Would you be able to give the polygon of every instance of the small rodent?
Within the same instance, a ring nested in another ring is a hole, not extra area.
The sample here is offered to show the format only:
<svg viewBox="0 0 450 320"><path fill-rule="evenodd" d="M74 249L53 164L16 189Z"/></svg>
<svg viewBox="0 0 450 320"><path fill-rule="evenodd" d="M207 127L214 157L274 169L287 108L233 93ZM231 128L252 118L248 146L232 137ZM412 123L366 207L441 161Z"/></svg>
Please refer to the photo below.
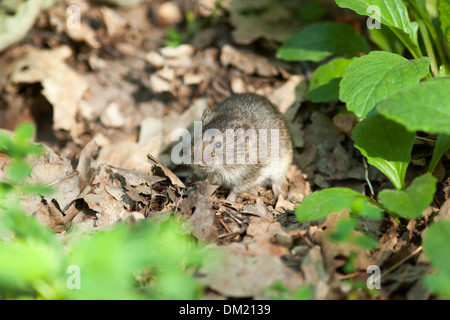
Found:
<svg viewBox="0 0 450 320"><path fill-rule="evenodd" d="M215 111L206 111L202 117L202 131L194 139L194 162L193 167L196 173L204 178L214 175L216 183L236 193L244 192L257 185L264 186L272 186L275 195L284 194L287 186L286 172L292 162L293 148L291 137L284 117L274 105L265 97L251 93L243 94L234 94L219 104Z"/></svg>

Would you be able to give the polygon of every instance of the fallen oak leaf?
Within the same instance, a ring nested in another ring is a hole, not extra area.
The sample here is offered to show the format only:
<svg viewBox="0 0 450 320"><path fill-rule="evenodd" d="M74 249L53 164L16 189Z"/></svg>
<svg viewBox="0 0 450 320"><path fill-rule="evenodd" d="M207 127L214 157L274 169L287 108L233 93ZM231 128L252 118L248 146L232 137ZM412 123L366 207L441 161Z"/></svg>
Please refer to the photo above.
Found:
<svg viewBox="0 0 450 320"><path fill-rule="evenodd" d="M153 167L158 167L162 170L164 174L171 182L173 184L181 188L187 189L186 188L186 187L182 181L168 168L164 165L157 159L150 154L146 154L148 159L151 163Z"/></svg>

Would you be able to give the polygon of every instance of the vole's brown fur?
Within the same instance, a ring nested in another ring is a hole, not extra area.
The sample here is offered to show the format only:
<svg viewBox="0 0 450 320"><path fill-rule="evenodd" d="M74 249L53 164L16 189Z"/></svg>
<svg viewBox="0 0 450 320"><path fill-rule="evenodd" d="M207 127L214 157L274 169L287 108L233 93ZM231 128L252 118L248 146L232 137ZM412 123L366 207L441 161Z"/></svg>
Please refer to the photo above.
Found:
<svg viewBox="0 0 450 320"><path fill-rule="evenodd" d="M198 163L193 166L198 175L205 177L213 174L220 185L238 193L245 191L257 185L263 186L272 184L275 194L283 193L286 182L285 175L288 168L292 161L292 142L285 119L275 106L266 98L256 94L247 93L232 95L224 101L212 112L206 111L202 118L202 137L196 137L194 144L194 152L209 153L216 156L216 151L223 152L223 163L215 159L210 163ZM257 137L258 144L249 140L237 140L236 136L231 136L227 133L226 129L242 130L254 129L254 132L259 133L261 129L266 129L268 133L267 139L263 139L267 144L267 154L271 155L271 148L278 143L279 152L275 159L272 155L267 164L259 158L261 136ZM225 163L227 148L230 142L234 142L236 146L231 157L236 161L233 163ZM224 138L223 146L218 146L213 133L209 133L210 129L218 129ZM277 129L278 138L272 145L271 134L271 129ZM258 153L257 161L253 163L249 160L251 150ZM245 156L245 163L236 163L239 155Z"/></svg>

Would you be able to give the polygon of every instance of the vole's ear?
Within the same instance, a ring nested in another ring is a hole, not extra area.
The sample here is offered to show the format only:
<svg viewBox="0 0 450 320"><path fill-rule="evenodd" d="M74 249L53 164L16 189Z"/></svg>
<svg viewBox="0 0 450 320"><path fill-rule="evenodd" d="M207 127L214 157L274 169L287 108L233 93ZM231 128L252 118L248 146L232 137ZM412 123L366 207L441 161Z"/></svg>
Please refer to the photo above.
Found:
<svg viewBox="0 0 450 320"><path fill-rule="evenodd" d="M201 119L201 120L204 126L206 124L211 120L213 116L212 117L212 112L208 109L206 109L203 113Z"/></svg>

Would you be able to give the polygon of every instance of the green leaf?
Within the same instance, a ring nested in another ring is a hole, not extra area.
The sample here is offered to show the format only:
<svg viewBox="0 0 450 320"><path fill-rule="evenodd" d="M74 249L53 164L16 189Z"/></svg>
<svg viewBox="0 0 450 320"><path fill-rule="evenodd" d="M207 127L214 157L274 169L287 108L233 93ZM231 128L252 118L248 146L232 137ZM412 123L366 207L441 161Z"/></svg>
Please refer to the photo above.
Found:
<svg viewBox="0 0 450 320"><path fill-rule="evenodd" d="M369 198L351 189L345 188L328 188L314 193L305 198L296 209L296 213L297 219L301 222L318 220L326 217L331 213L338 213L346 209L350 209L356 200L361 199L366 202L372 202Z"/></svg>
<svg viewBox="0 0 450 320"><path fill-rule="evenodd" d="M351 236L356 226L356 220L352 218L342 218L337 222L335 230L331 235L330 233L330 239L336 242L340 242L347 241L351 239Z"/></svg>
<svg viewBox="0 0 450 320"><path fill-rule="evenodd" d="M62 262L58 253L52 248L41 242L29 241L19 241L17 242L0 244L0 292L8 292L8 289L19 291L33 289L39 291L39 288L43 285L50 287L61 271Z"/></svg>
<svg viewBox="0 0 450 320"><path fill-rule="evenodd" d="M19 184L23 182L31 173L31 168L26 162L21 159L14 159L11 163L7 168L8 177L11 181L16 183Z"/></svg>
<svg viewBox="0 0 450 320"><path fill-rule="evenodd" d="M405 50L405 46L402 43L388 27L383 26L379 29L376 28L372 29L368 29L371 41L375 43L382 51L385 51L398 54L403 55Z"/></svg>
<svg viewBox="0 0 450 320"><path fill-rule="evenodd" d="M7 230L13 233L20 240L24 240L30 242L38 242L45 243L49 246L59 250L61 248L61 244L55 236L53 232L35 219L34 217L29 216L19 209L17 208L7 208L9 209L0 219L0 229Z"/></svg>
<svg viewBox="0 0 450 320"><path fill-rule="evenodd" d="M327 14L327 10L324 6L320 4L318 0L306 0L304 3L303 1L301 7L299 10L299 14L298 14L300 21L308 23L316 22L317 21Z"/></svg>
<svg viewBox="0 0 450 320"><path fill-rule="evenodd" d="M81 271L81 290L68 290L68 299L133 299L144 298L143 291L137 288L133 274L146 268L152 276L150 286L146 291L151 298L168 299L191 299L198 298L200 285L185 272L186 266L196 266L199 258L198 248L193 242L191 237L181 233L181 226L169 220L159 226L148 220L130 227L122 224L107 232L98 232L88 238L81 239L74 244L68 257L68 264L78 266ZM178 290L175 289L178 282Z"/></svg>
<svg viewBox="0 0 450 320"><path fill-rule="evenodd" d="M445 41L448 49L450 50L450 2L447 0L440 0L438 9L439 8L441 27L442 31L444 35Z"/></svg>
<svg viewBox="0 0 450 320"><path fill-rule="evenodd" d="M23 123L18 126L17 127L14 132L17 140L29 140L33 137L35 132L35 128L33 124L29 123Z"/></svg>
<svg viewBox="0 0 450 320"><path fill-rule="evenodd" d="M450 150L450 135L446 134L439 134L437 138L433 153L433 156L430 163L428 171L429 173L433 173L434 170L438 162L441 158L444 153L448 150Z"/></svg>
<svg viewBox="0 0 450 320"><path fill-rule="evenodd" d="M352 9L361 15L371 16L383 24L390 27L393 32L401 39L415 57L421 57L419 46L417 33L418 31L418 26L417 22L411 22L409 16L407 7L404 4L402 0L336 0L336 2L340 7ZM371 10L372 6L379 8L379 16Z"/></svg>
<svg viewBox="0 0 450 320"><path fill-rule="evenodd" d="M450 220L442 220L444 221L439 221L429 226L425 232L423 240L424 252L430 261L433 267L437 269L437 274L433 275L426 275L425 282L429 288L436 293L450 300L450 245L449 247L450 239Z"/></svg>
<svg viewBox="0 0 450 320"><path fill-rule="evenodd" d="M435 178L429 174L425 174L415 179L405 191L401 190L384 190L380 192L379 199L386 208L399 215L405 218L417 218L421 216L423 212L432 201L436 190L436 178Z"/></svg>
<svg viewBox="0 0 450 320"><path fill-rule="evenodd" d="M361 235L354 237L353 242L365 249L372 250L378 247L378 242L373 238L367 235L363 234L361 234Z"/></svg>
<svg viewBox="0 0 450 320"><path fill-rule="evenodd" d="M353 60L354 58L350 59L342 58L336 58L317 68L312 75L308 91L306 98L316 103L319 102L325 102L337 99L339 98L339 84L346 68Z"/></svg>
<svg viewBox="0 0 450 320"><path fill-rule="evenodd" d="M9 154L10 150L14 143L12 138L8 135L2 132L0 132L0 152Z"/></svg>
<svg viewBox="0 0 450 320"><path fill-rule="evenodd" d="M425 275L424 282L427 287L436 294L446 299L450 299L450 275L442 273L437 273L439 274L435 274L429 275L430 274Z"/></svg>
<svg viewBox="0 0 450 320"><path fill-rule="evenodd" d="M312 24L303 28L284 42L277 52L277 58L289 61L321 61L333 55L344 55L355 56L362 52L366 53L370 51L370 47L364 37L357 34L353 28L345 24L339 24L328 22L323 23Z"/></svg>
<svg viewBox="0 0 450 320"><path fill-rule="evenodd" d="M377 103L401 89L417 84L422 78L426 76L429 70L430 58L424 58L412 60L408 60L399 55L391 53L378 51L373 51L370 54L354 60L345 70L343 78L340 84L340 100L347 103L347 109L354 112L359 117L364 117L375 107Z"/></svg>
<svg viewBox="0 0 450 320"><path fill-rule="evenodd" d="M382 210L369 204L365 199L356 199L352 204L351 208L350 209L351 213L357 216L365 217L374 220L380 220L382 217Z"/></svg>
<svg viewBox="0 0 450 320"><path fill-rule="evenodd" d="M385 116L402 124L410 130L419 131L423 131L431 133L441 133L450 134L450 77L438 77L400 91L383 100L377 107L377 111Z"/></svg>
<svg viewBox="0 0 450 320"><path fill-rule="evenodd" d="M26 185L22 187L22 191L25 193L31 194L48 195L49 195L55 192L55 189L44 185Z"/></svg>
<svg viewBox="0 0 450 320"><path fill-rule="evenodd" d="M406 170L411 159L411 153L415 138L415 133L409 131L398 123L387 119L379 115L374 115L363 120L354 128L352 137L356 146L367 159L368 163L376 167L388 177L397 189L403 189Z"/></svg>

